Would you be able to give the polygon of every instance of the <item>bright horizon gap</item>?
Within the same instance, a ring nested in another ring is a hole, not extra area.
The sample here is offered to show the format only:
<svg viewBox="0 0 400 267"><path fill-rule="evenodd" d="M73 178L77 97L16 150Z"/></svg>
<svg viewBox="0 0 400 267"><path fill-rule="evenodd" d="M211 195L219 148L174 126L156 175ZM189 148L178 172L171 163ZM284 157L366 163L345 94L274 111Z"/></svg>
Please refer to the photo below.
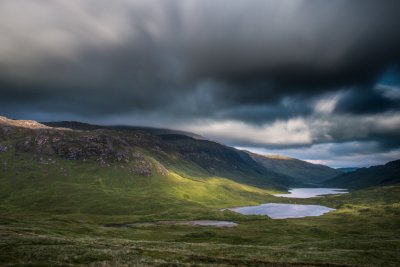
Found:
<svg viewBox="0 0 400 267"><path fill-rule="evenodd" d="M279 155L302 160L314 164L319 164L328 166L335 169L340 168L349 168L353 167L360 168L369 167L379 165L384 165L389 162L399 159L396 155L400 151L396 151L392 154L387 155L387 154L380 155L379 159L376 161L376 154L366 155L356 160L350 162L348 158L337 157L335 158L316 159L316 158L311 159L304 152L305 148L289 149L275 149L270 149L250 147L236 147L234 148L241 150L246 150L257 154L269 156ZM369 162L366 165L365 162Z"/></svg>

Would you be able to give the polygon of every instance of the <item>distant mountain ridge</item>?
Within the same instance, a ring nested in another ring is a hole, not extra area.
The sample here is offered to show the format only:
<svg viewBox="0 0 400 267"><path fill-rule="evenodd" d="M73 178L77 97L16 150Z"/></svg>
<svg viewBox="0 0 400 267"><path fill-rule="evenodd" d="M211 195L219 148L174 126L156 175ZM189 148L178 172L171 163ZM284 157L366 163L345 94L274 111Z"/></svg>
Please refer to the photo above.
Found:
<svg viewBox="0 0 400 267"><path fill-rule="evenodd" d="M324 165L313 164L305 161L280 155L261 155L251 152L247 152L253 159L262 165L266 168L278 173L285 175L292 178L296 182L299 184L314 185L319 185L323 182L327 180L342 174L342 172Z"/></svg>
<svg viewBox="0 0 400 267"><path fill-rule="evenodd" d="M355 170L359 169L359 167L345 167L341 168L338 168L336 169L344 173L347 173L357 171Z"/></svg>
<svg viewBox="0 0 400 267"><path fill-rule="evenodd" d="M58 122L41 122L41 124L51 127L62 128L68 128L76 130L89 130L104 129L125 130L129 131L130 130L139 130L157 135L168 134L174 134L185 135L194 138L194 139L205 140L206 138L200 135L194 133L178 130L169 129L163 128L159 128L140 126L106 126L96 125L85 123L74 121L62 121Z"/></svg>
<svg viewBox="0 0 400 267"><path fill-rule="evenodd" d="M400 160L395 160L388 163L384 165L373 166L366 168L360 168L352 172L342 174L332 179L326 181L325 185L345 188L352 189L367 188L366 187L400 184Z"/></svg>

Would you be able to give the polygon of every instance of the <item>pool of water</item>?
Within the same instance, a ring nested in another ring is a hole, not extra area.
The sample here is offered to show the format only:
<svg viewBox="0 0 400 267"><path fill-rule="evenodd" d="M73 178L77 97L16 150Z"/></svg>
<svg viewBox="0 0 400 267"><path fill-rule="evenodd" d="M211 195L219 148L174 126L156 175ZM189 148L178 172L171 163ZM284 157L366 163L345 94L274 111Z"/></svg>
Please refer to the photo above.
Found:
<svg viewBox="0 0 400 267"><path fill-rule="evenodd" d="M252 206L233 208L229 210L245 215L265 215L273 219L300 218L310 216L320 216L331 211L336 210L331 208L323 206L317 205L306 205L292 204L270 203Z"/></svg>
<svg viewBox="0 0 400 267"><path fill-rule="evenodd" d="M115 224L108 224L104 226L109 227L121 228L138 227L157 226L168 225L178 225L199 226L221 227L229 227L227 228L236 227L237 223L231 221L227 221L205 220L193 220L191 221L166 221L144 222L129 223Z"/></svg>
<svg viewBox="0 0 400 267"><path fill-rule="evenodd" d="M318 196L334 194L344 194L349 192L345 189L335 188L294 188L296 189L291 189L289 190L289 194L275 194L274 196L280 197L295 198L310 198Z"/></svg>

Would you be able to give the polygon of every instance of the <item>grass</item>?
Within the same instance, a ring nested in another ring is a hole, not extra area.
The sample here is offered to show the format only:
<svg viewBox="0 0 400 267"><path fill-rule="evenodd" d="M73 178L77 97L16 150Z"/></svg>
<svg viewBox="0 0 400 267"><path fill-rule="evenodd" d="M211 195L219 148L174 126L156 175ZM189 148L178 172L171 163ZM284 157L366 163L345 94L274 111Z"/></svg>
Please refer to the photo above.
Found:
<svg viewBox="0 0 400 267"><path fill-rule="evenodd" d="M219 177L210 177L206 179L199 177L184 177L172 171L166 176L159 175L146 177L133 175L129 173L127 164L118 166L100 166L95 162L77 163L73 161L59 160L56 164L48 165L41 165L33 162L28 158L21 158L17 161L8 159L7 169L0 176L1 185L0 198L3 204L7 204L33 211L43 211L55 214L72 214L70 213L101 215L129 215L150 217L157 216L164 218L170 213L176 216L180 214L209 212L210 208L218 209L229 206L256 204L267 200L270 196L271 191L237 183L228 179Z"/></svg>
<svg viewBox="0 0 400 267"><path fill-rule="evenodd" d="M104 228L97 216L84 216L54 215L11 211L3 206L1 210L1 241L0 258L2 263L45 265L85 265L90 263L94 265L167 265L211 265L222 266L239 265L268 266L272 263L284 266L290 263L311 266L347 265L352 266L398 266L400 259L399 216L391 210L369 211L361 212L355 207L351 212L346 208L321 217L312 217L300 219L280 220L273 220L263 217L252 217L232 218L240 224L236 229L221 229L206 227L172 226L157 226L125 228ZM112 218L103 218L105 222Z"/></svg>
<svg viewBox="0 0 400 267"><path fill-rule="evenodd" d="M85 163L58 159L56 163L48 165L40 164L23 154L16 161L12 151L0 154L0 163L8 162L0 166L0 265L35 266L192 266L372 266L400 266L400 186L373 188L336 196L328 196L311 199L299 199L277 198L270 194L276 192L238 183L223 177L198 175L196 168L175 166L166 176L158 174L147 177L132 175L129 171L129 164L117 164L110 166L103 166L91 161ZM266 202L290 202L326 205L338 209L324 216L282 220L273 220L263 216L245 216L220 209L234 206L253 205ZM162 220L189 220L193 219L232 220L240 224L235 228L219 228L170 225L122 228L103 227L108 223L117 223ZM157 160L147 155L152 162Z"/></svg>

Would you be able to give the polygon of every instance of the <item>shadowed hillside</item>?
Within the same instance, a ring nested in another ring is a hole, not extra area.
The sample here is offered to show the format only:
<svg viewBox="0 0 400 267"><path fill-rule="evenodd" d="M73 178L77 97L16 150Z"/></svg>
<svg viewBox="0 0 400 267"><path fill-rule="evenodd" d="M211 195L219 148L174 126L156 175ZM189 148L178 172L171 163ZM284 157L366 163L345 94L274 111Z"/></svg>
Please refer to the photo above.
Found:
<svg viewBox="0 0 400 267"><path fill-rule="evenodd" d="M292 178L298 185L316 185L320 184L326 180L330 179L339 175L343 172L334 169L327 166L315 164L289 157L277 155L261 155L249 152L247 153L256 161L266 168L273 171L287 176Z"/></svg>
<svg viewBox="0 0 400 267"><path fill-rule="evenodd" d="M343 173L347 173L357 171L355 170L359 169L359 167L346 167L342 168L337 168L337 170L341 171Z"/></svg>
<svg viewBox="0 0 400 267"><path fill-rule="evenodd" d="M396 160L388 163L384 165L374 166L367 168L361 168L349 173L345 173L336 177L325 182L326 185L330 186L334 186L352 189L356 189L377 186L391 185L396 184L400 184L400 160Z"/></svg>

